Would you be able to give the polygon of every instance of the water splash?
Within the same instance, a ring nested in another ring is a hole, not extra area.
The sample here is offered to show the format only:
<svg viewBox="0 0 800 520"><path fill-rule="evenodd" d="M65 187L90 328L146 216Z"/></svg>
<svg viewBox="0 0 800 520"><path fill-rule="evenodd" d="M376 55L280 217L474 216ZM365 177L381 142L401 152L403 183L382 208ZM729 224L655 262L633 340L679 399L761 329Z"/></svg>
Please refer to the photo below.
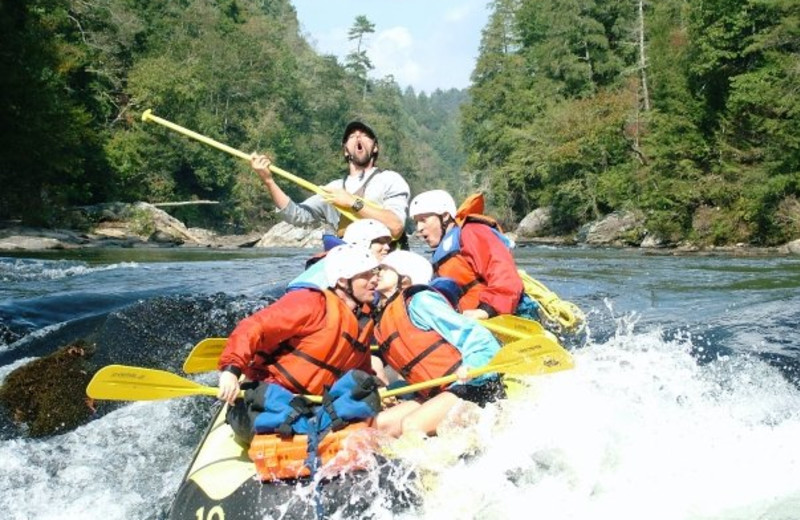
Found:
<svg viewBox="0 0 800 520"><path fill-rule="evenodd" d="M603 343L592 343L575 352L576 368L572 371L530 379L530 396L487 409L466 431L444 433L414 453L421 471L433 469L437 475L421 509L407 518L466 518L631 519L694 519L795 518L800 508L800 483L794 477L800 468L800 452L796 440L800 434L800 392L774 368L753 356L723 356L712 362L698 365L690 337L665 340L661 331L634 333L634 316L620 318L616 334ZM464 460L441 455L443 447L460 446L465 435L472 436L480 454Z"/></svg>

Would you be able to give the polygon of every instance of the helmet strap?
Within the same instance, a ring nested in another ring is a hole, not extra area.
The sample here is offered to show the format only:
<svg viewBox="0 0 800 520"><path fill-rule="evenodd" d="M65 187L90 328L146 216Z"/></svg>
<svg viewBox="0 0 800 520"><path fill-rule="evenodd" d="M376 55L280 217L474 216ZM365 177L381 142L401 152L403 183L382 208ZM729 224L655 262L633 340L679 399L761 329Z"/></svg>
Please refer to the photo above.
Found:
<svg viewBox="0 0 800 520"><path fill-rule="evenodd" d="M441 229L442 239L447 232L449 228L450 224L454 222L452 218L449 213L438 214Z"/></svg>

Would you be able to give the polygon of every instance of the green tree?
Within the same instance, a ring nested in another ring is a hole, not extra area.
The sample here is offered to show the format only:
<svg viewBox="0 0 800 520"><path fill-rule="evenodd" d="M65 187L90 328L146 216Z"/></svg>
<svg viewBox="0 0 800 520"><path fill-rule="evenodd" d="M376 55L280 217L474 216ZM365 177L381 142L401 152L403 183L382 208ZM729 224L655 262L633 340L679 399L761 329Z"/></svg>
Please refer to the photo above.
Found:
<svg viewBox="0 0 800 520"><path fill-rule="evenodd" d="M4 186L0 196L0 218L20 217L27 222L40 225L47 223L54 209L65 204L84 202L103 195L102 175L104 164L100 146L104 130L94 124L94 115L90 106L91 87L88 83L84 43L74 39L75 25L69 14L69 2L57 0L33 0L29 2L0 2L0 89L3 93L3 100L0 104L0 118L3 122L0 131L0 182ZM55 39L50 36L53 32L63 34L63 38Z"/></svg>
<svg viewBox="0 0 800 520"><path fill-rule="evenodd" d="M374 68L366 52L365 45L365 36L375 32L375 25L368 20L363 14L356 17L353 25L348 32L348 40L352 41L356 40L356 49L347 55L345 62L347 68L353 72L362 81L363 87L363 97L365 100L367 90L368 80L367 73Z"/></svg>

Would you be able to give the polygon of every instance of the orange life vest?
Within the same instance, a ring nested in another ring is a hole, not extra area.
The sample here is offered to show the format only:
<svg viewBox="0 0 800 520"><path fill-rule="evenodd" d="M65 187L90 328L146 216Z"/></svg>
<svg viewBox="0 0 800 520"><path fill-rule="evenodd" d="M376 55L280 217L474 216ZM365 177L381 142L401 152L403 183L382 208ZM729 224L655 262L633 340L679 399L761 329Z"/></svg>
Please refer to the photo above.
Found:
<svg viewBox="0 0 800 520"><path fill-rule="evenodd" d="M460 243L452 245L452 251L437 259L435 254L433 266L437 276L447 277L451 278L458 284L462 291L462 295L458 303L458 309L462 311L478 308L480 302L479 298L481 293L486 287L486 282L474 270L460 252ZM467 197L458 209L455 218L456 225L462 227L469 223L477 223L487 225L502 233L502 229L496 219L482 214L485 206L483 193L476 193Z"/></svg>
<svg viewBox="0 0 800 520"><path fill-rule="evenodd" d="M412 384L452 374L460 367L462 360L461 352L438 333L432 330L428 331L421 330L414 325L408 315L407 306L408 300L419 291L431 289L425 286L412 286L396 294L388 303L382 312L375 328L375 336L382 358L408 382ZM428 390L421 393L428 395L435 392Z"/></svg>
<svg viewBox="0 0 800 520"><path fill-rule="evenodd" d="M463 292L458 304L459 310L477 309L480 303L480 295L487 286L484 279L476 273L473 268L462 254L459 246L452 251L434 262L433 266L437 276L450 277L458 284ZM483 215L466 215L461 220L460 227L474 223L490 226L499 230L497 223L492 219Z"/></svg>
<svg viewBox="0 0 800 520"><path fill-rule="evenodd" d="M258 476L265 481L306 477L310 475L310 469L304 464L308 457L308 435L294 435L290 437L282 437L277 434L255 435L248 451L249 458L254 462ZM328 432L321 440L318 449L318 456L324 470L338 473L368 468L368 456L377 450L377 442L366 422L352 423L341 430Z"/></svg>
<svg viewBox="0 0 800 520"><path fill-rule="evenodd" d="M340 298L329 290L324 290L326 304L325 309L326 324L324 328L302 338L291 338L280 345L275 351L268 354L259 351L255 352L253 363L248 372L248 376L257 380L272 380L296 393L321 395L325 386L330 386L348 370L369 366L370 350L370 339L373 327L372 319L364 319L364 324L360 325L359 320Z"/></svg>

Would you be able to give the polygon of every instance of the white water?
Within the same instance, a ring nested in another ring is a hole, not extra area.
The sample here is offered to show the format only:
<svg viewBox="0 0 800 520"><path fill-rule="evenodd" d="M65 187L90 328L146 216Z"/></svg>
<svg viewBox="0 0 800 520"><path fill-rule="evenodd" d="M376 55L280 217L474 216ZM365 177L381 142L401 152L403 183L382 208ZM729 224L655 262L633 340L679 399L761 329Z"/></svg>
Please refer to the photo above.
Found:
<svg viewBox="0 0 800 520"><path fill-rule="evenodd" d="M428 497L424 511L409 518L459 518L506 519L511 518L651 520L708 519L800 519L800 390L789 385L777 370L756 361L723 359L700 368L689 354L690 342L665 342L658 333L621 332L607 343L589 346L575 353L576 369L536 379L530 400L515 401L503 410L511 424L484 440L485 455L467 464L458 464L440 476L438 488ZM505 478L511 472L517 473L516 484Z"/></svg>
<svg viewBox="0 0 800 520"><path fill-rule="evenodd" d="M635 254L576 250L548 252L540 249L522 252L523 266L562 296L586 309L594 339L575 352L575 369L532 380L532 397L456 418L468 428L454 428L412 452L429 490L422 508L400 516L404 519L479 519L616 520L800 520L800 389L786 380L794 372L773 367L747 353L770 352L782 354L788 362L797 362L800 270L796 261L767 259L645 258ZM129 404L71 432L37 441L23 436L0 440L0 517L12 519L163 519L203 432L209 400L188 398L172 401ZM243 302L297 273L298 261L308 254L289 252L283 257L184 263L126 263L115 260L105 268L72 269L69 265L60 277L41 269L42 276L7 278L0 289L0 317L5 312L11 323L42 323L27 339L48 334L66 321L97 312L116 309L143 298L179 292L244 294ZM482 453L466 462L454 456L466 445L479 445ZM732 353L709 363L697 362L697 351ZM0 382L31 357L0 366ZM393 517L376 502L373 513L380 519ZM24 264L15 264L9 271L35 272ZM214 385L213 374L202 382Z"/></svg>
<svg viewBox="0 0 800 520"><path fill-rule="evenodd" d="M700 367L689 352L693 340L664 341L657 331L641 333L622 320L614 337L602 344L591 344L575 353L576 369L532 379L531 397L483 411L472 425L427 441L415 456L433 484L422 509L402 518L464 518L503 519L512 518L652 520L737 519L786 520L800 518L800 392L774 369L757 360L724 358ZM162 517L183 475L200 432L191 420L192 399L131 404L72 432L44 440L16 439L0 443L0 509L8 519L101 518L105 520ZM442 456L448 446L458 450L465 439L477 438L483 454L466 462ZM389 513L377 511L379 517L390 518ZM14 367L4 367L2 378Z"/></svg>

